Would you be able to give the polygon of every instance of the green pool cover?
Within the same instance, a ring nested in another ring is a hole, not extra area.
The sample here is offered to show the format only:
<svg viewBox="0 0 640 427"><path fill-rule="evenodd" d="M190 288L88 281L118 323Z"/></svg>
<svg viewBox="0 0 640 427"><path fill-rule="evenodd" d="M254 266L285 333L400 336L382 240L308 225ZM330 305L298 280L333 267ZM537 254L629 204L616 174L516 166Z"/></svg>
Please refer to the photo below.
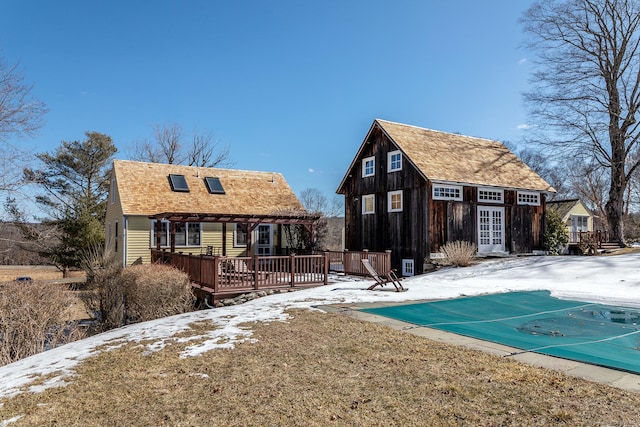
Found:
<svg viewBox="0 0 640 427"><path fill-rule="evenodd" d="M391 318L418 325L451 332L513 347L529 352L534 352L622 370L640 374L640 310L553 298L548 291L516 292L459 298L450 300L368 309L362 311Z"/></svg>

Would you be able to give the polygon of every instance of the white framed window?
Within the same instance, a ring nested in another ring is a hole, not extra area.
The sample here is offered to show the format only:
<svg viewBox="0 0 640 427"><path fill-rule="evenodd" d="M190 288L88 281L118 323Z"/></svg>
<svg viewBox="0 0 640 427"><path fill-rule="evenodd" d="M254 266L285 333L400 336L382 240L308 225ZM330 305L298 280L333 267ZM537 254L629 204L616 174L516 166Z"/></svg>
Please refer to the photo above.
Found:
<svg viewBox="0 0 640 427"><path fill-rule="evenodd" d="M375 195L371 194L372 195L363 195L362 198L362 214L374 214L375 212Z"/></svg>
<svg viewBox="0 0 640 427"><path fill-rule="evenodd" d="M367 157L362 160L362 176L365 177L374 176L375 174L375 157Z"/></svg>
<svg viewBox="0 0 640 427"><path fill-rule="evenodd" d="M388 172L393 172L402 170L402 155L401 153L398 149L397 151L393 151L388 153L388 169L387 167Z"/></svg>
<svg viewBox="0 0 640 427"><path fill-rule="evenodd" d="M461 201L463 200L462 191L462 186L446 185L434 184L432 190L432 198L435 200L452 200Z"/></svg>
<svg viewBox="0 0 640 427"><path fill-rule="evenodd" d="M540 193L536 192L524 192L518 191L517 196L517 203L520 205L525 205L540 206Z"/></svg>
<svg viewBox="0 0 640 427"><path fill-rule="evenodd" d="M201 223L183 223L176 226L175 241L176 247L186 247L201 246ZM161 247L166 247L170 246L170 229L168 221L161 221L161 228L160 233ZM151 220L151 246L156 247L156 220Z"/></svg>
<svg viewBox="0 0 640 427"><path fill-rule="evenodd" d="M414 259L402 259L402 276L407 277L416 275L415 274L414 263Z"/></svg>
<svg viewBox="0 0 640 427"><path fill-rule="evenodd" d="M502 189L480 188L478 190L478 202L498 203L502 203L504 199L504 192Z"/></svg>
<svg viewBox="0 0 640 427"><path fill-rule="evenodd" d="M234 234L233 247L247 247L247 229L246 224L242 224L234 223Z"/></svg>
<svg viewBox="0 0 640 427"><path fill-rule="evenodd" d="M388 193L388 212L401 212L403 209L403 193L402 189L397 191L392 191Z"/></svg>

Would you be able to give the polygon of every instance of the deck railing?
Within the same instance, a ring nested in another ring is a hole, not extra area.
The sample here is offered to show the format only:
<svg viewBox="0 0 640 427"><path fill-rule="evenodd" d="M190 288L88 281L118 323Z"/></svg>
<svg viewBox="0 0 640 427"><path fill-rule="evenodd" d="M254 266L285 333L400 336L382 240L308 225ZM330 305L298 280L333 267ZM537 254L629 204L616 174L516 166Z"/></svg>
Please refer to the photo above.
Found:
<svg viewBox="0 0 640 427"><path fill-rule="evenodd" d="M222 295L239 294L253 291L328 284L329 258L327 254L315 255L267 256L239 257L211 256L196 254L173 253L151 249L151 261L172 265L188 274L192 282L196 284L194 290L201 293L210 294L215 298Z"/></svg>
<svg viewBox="0 0 640 427"><path fill-rule="evenodd" d="M332 271L344 272L345 274L364 275L368 275L361 261L363 259L368 259L371 264L378 273L391 271L391 251L379 252L371 252L367 250L361 251L327 251L329 259L329 264Z"/></svg>
<svg viewBox="0 0 640 427"><path fill-rule="evenodd" d="M609 240L607 231L597 230L595 231L583 231L569 232L569 244L577 244L583 242L596 242L599 248L603 242L608 242Z"/></svg>

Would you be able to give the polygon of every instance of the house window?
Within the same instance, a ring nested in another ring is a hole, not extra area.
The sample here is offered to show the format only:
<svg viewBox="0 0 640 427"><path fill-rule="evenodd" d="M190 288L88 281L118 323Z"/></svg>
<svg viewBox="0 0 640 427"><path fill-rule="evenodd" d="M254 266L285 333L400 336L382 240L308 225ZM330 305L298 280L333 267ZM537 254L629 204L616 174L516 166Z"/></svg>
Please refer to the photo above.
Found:
<svg viewBox="0 0 640 427"><path fill-rule="evenodd" d="M434 185L432 191L432 198L435 200L453 200L462 201L462 186L438 185Z"/></svg>
<svg viewBox="0 0 640 427"><path fill-rule="evenodd" d="M375 174L375 157L367 157L369 158L364 158L362 162L362 176L365 177L374 176Z"/></svg>
<svg viewBox="0 0 640 427"><path fill-rule="evenodd" d="M479 188L478 191L478 201L482 202L495 203L503 203L503 190L499 189L495 189Z"/></svg>
<svg viewBox="0 0 640 427"><path fill-rule="evenodd" d="M176 247L201 246L201 223L183 223L176 226L175 241ZM170 229L168 221L161 221L160 239L162 248L170 246ZM156 220L151 220L151 246L156 247Z"/></svg>
<svg viewBox="0 0 640 427"><path fill-rule="evenodd" d="M519 191L517 195L518 203L520 205L527 205L540 206L540 193L534 192L521 192Z"/></svg>
<svg viewBox="0 0 640 427"><path fill-rule="evenodd" d="M236 223L234 226L234 238L233 247L247 247L247 224L240 224Z"/></svg>
<svg viewBox="0 0 640 427"><path fill-rule="evenodd" d="M393 172L402 170L402 155L400 151L394 151L388 153L388 172Z"/></svg>
<svg viewBox="0 0 640 427"><path fill-rule="evenodd" d="M403 194L402 189L398 191L393 191L388 193L388 212L401 212L403 209Z"/></svg>
<svg viewBox="0 0 640 427"><path fill-rule="evenodd" d="M362 213L365 214L371 214L375 213L375 195L363 195L362 198Z"/></svg>

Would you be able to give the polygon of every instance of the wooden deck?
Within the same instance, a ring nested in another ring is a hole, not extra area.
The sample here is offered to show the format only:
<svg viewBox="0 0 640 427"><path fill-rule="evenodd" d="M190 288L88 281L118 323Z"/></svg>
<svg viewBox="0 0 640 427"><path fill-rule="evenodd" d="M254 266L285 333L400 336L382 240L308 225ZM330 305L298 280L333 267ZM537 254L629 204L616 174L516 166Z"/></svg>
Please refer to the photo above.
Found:
<svg viewBox="0 0 640 427"><path fill-rule="evenodd" d="M188 274L193 284L194 293L198 298L212 302L223 299L254 291L288 288L299 288L323 285L328 284L329 257L327 253L318 255L265 256L239 257L232 258L221 256L196 255L171 252L151 249L151 262L162 263L172 265Z"/></svg>

